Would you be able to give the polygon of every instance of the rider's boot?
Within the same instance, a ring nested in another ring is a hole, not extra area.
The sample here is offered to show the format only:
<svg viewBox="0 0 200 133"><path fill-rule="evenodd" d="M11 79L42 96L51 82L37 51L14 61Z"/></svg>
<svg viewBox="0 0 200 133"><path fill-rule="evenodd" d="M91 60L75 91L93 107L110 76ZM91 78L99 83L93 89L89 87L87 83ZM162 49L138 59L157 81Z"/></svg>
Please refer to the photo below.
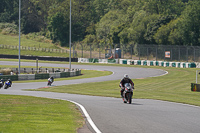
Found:
<svg viewBox="0 0 200 133"><path fill-rule="evenodd" d="M124 98L123 93L124 90L122 88L120 92L121 92L121 97Z"/></svg>

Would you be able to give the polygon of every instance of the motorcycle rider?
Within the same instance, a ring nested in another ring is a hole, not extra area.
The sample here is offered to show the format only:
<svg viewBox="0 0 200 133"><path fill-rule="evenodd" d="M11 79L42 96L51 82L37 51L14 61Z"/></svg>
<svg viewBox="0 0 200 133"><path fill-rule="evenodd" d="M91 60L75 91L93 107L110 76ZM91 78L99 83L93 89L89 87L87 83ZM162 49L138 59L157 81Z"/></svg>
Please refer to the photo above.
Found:
<svg viewBox="0 0 200 133"><path fill-rule="evenodd" d="M121 96L123 99L123 93L125 89L125 85L124 87L125 83L130 83L132 86L134 90L134 85L133 81L129 78L128 74L125 74L123 78L120 82L119 88L120 86L121 90L120 93L121 91Z"/></svg>
<svg viewBox="0 0 200 133"><path fill-rule="evenodd" d="M54 79L52 75L48 80L49 82L49 79L52 84L54 81Z"/></svg>
<svg viewBox="0 0 200 133"><path fill-rule="evenodd" d="M4 83L3 79L1 79L0 82L0 88L3 87Z"/></svg>
<svg viewBox="0 0 200 133"><path fill-rule="evenodd" d="M13 82L9 79L5 82L10 82L10 86L8 87L11 87L12 83Z"/></svg>

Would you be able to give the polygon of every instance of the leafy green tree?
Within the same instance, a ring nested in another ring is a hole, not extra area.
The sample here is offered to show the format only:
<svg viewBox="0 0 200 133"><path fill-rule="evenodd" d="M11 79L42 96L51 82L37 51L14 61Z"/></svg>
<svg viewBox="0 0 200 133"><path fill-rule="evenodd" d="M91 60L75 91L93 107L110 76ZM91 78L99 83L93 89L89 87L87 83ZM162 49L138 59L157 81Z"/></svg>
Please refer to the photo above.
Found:
<svg viewBox="0 0 200 133"><path fill-rule="evenodd" d="M8 22L12 23L13 21L16 22L17 22L18 18L19 2L18 0L1 0L0 9L0 22Z"/></svg>
<svg viewBox="0 0 200 133"><path fill-rule="evenodd" d="M154 17L153 21L151 21L148 25L147 30L144 36L144 38L148 41L148 45L149 43L154 44L156 44L156 42L154 38L154 36L158 30L162 25L167 25L170 21L174 19L176 17L169 15L171 16L162 16L158 15Z"/></svg>
<svg viewBox="0 0 200 133"><path fill-rule="evenodd" d="M65 19L64 16L64 14L60 12L58 12L52 16L49 21L49 24L48 29L50 32L50 36L54 43L55 42L60 42L62 47L63 46L66 44L67 44L68 38L67 38L69 35L69 28L68 28L64 19Z"/></svg>
<svg viewBox="0 0 200 133"><path fill-rule="evenodd" d="M110 43L119 43L119 37L118 35L122 29L124 22L124 17L121 11L119 10L114 10L110 11L105 15L104 16L96 26L96 31L97 39L101 41L99 42Z"/></svg>
<svg viewBox="0 0 200 133"><path fill-rule="evenodd" d="M184 9L184 2L183 4L182 0L145 0L144 9L146 11L152 14L156 13L154 14L167 15L174 15L172 14L180 15L181 13Z"/></svg>
<svg viewBox="0 0 200 133"><path fill-rule="evenodd" d="M183 45L200 45L200 7L200 1L198 0L190 0L188 4L181 17L182 19L178 28L179 32L182 34L183 38Z"/></svg>

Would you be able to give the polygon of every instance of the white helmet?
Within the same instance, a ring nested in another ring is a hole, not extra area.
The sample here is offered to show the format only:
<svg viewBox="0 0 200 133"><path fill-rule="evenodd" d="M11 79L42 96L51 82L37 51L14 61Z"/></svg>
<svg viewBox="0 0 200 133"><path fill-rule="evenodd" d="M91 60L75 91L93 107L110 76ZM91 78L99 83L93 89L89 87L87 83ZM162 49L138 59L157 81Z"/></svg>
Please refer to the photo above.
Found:
<svg viewBox="0 0 200 133"><path fill-rule="evenodd" d="M126 74L125 73L124 78L129 78L128 74Z"/></svg>

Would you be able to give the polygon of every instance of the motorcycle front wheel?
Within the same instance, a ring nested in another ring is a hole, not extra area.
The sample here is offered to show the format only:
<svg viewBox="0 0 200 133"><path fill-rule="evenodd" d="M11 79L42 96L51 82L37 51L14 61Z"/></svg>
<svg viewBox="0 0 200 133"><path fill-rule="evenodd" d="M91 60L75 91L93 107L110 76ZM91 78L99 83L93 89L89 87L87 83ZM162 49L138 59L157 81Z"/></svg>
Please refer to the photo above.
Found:
<svg viewBox="0 0 200 133"><path fill-rule="evenodd" d="M8 87L7 84L4 88L5 89L9 88Z"/></svg>
<svg viewBox="0 0 200 133"><path fill-rule="evenodd" d="M132 102L132 93L129 93L128 96L128 103L131 104Z"/></svg>

